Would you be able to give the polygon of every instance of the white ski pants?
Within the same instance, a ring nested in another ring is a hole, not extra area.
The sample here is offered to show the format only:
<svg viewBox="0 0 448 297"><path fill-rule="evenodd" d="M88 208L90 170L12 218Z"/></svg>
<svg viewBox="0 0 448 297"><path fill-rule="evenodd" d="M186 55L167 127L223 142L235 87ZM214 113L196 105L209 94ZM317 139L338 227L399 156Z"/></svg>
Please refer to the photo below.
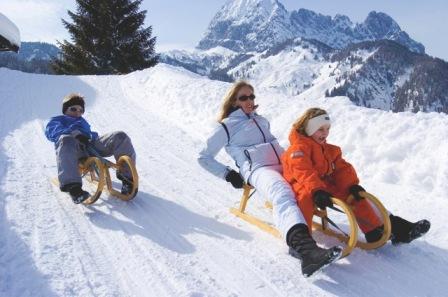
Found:
<svg viewBox="0 0 448 297"><path fill-rule="evenodd" d="M273 204L273 219L274 223L285 239L288 231L293 226L300 223L307 224L297 204L294 192L288 182L282 176L282 165L275 165L258 168L254 171L250 177L249 182L257 191L260 196Z"/></svg>

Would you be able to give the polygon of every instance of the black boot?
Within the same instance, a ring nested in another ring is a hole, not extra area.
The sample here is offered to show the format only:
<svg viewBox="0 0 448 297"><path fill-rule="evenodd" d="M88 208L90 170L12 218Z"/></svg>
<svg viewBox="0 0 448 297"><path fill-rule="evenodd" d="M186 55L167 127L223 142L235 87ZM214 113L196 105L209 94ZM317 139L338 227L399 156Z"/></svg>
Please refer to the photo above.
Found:
<svg viewBox="0 0 448 297"><path fill-rule="evenodd" d="M368 243L376 242L377 241L382 237L384 230L384 226L382 225L364 234L365 238Z"/></svg>
<svg viewBox="0 0 448 297"><path fill-rule="evenodd" d="M132 178L128 178L119 172L118 171L116 175L118 179L122 181L122 183L121 194L125 195L129 195L132 191L133 187L133 183ZM138 191L138 188L137 188L133 196L134 197L135 197Z"/></svg>
<svg viewBox="0 0 448 297"><path fill-rule="evenodd" d="M77 204L81 203L90 197L89 193L83 190L80 183L71 183L66 185L61 188L61 191L69 193L72 200L75 204Z"/></svg>
<svg viewBox="0 0 448 297"><path fill-rule="evenodd" d="M341 256L342 248L337 246L328 249L320 248L311 236L309 232L308 227L304 224L296 224L287 232L287 243L289 247L289 254L301 260L302 274L306 277L308 277L335 261Z"/></svg>
<svg viewBox="0 0 448 297"><path fill-rule="evenodd" d="M421 220L415 223L412 223L398 216L390 215L391 227L391 236L392 244L396 245L400 243L409 243L415 239L420 237L429 231L430 227L430 222L426 220Z"/></svg>
<svg viewBox="0 0 448 297"><path fill-rule="evenodd" d="M129 195L132 191L133 187L133 183L128 181L123 180L122 184L121 193L125 195ZM134 197L135 197L138 191L138 189L137 187L133 196Z"/></svg>

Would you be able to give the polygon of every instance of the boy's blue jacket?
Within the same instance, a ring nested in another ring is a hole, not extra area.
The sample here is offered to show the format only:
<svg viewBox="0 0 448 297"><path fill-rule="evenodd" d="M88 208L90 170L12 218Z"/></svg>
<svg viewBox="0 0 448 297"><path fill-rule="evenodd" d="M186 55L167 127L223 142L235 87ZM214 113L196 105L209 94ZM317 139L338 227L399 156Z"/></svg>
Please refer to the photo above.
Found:
<svg viewBox="0 0 448 297"><path fill-rule="evenodd" d="M56 143L61 135L69 134L75 130L79 130L83 134L87 136L92 140L98 139L98 133L91 131L89 123L82 117L73 117L65 115L58 116L52 117L46 127L45 134L48 140L52 142Z"/></svg>

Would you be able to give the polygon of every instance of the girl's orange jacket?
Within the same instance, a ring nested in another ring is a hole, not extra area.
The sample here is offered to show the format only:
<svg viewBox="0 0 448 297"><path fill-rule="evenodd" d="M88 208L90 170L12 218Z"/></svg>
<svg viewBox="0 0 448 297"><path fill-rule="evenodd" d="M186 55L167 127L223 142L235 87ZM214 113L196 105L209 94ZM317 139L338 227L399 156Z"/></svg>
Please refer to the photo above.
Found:
<svg viewBox="0 0 448 297"><path fill-rule="evenodd" d="M340 147L326 143L321 145L316 142L310 137L302 135L293 129L289 136L290 146L282 156L283 172L284 177L291 185L295 193L298 204L310 228L311 226L314 209L313 194L318 190L323 190L329 192L332 196L345 200L349 194L349 187L359 183L359 180L353 166L342 158L342 153ZM368 202L364 198L360 201L355 203L354 211L361 229L365 233L381 225L383 225Z"/></svg>

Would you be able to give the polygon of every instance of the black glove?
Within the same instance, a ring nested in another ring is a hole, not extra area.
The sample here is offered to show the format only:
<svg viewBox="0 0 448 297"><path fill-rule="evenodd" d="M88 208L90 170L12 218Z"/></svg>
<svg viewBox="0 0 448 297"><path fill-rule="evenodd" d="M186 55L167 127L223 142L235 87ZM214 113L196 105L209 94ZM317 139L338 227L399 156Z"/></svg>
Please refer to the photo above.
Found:
<svg viewBox="0 0 448 297"><path fill-rule="evenodd" d="M365 189L361 186L356 184L349 187L349 193L353 195L353 196L356 201L360 201L360 200L364 199L364 198L360 196L359 192L365 192Z"/></svg>
<svg viewBox="0 0 448 297"><path fill-rule="evenodd" d="M230 170L227 174L225 178L226 181L231 183L234 188L239 189L243 188L244 181L240 175L239 173L234 170Z"/></svg>
<svg viewBox="0 0 448 297"><path fill-rule="evenodd" d="M78 134L75 138L80 142L85 145L89 145L88 144L90 140L91 139L87 136L83 134Z"/></svg>
<svg viewBox="0 0 448 297"><path fill-rule="evenodd" d="M332 207L333 205L333 203L331 199L331 194L325 191L321 190L317 190L314 194L313 197L314 202L320 209L324 209L327 207Z"/></svg>
<svg viewBox="0 0 448 297"><path fill-rule="evenodd" d="M77 130L73 130L70 134L82 144L87 145L89 144L90 138L82 133L81 131Z"/></svg>

